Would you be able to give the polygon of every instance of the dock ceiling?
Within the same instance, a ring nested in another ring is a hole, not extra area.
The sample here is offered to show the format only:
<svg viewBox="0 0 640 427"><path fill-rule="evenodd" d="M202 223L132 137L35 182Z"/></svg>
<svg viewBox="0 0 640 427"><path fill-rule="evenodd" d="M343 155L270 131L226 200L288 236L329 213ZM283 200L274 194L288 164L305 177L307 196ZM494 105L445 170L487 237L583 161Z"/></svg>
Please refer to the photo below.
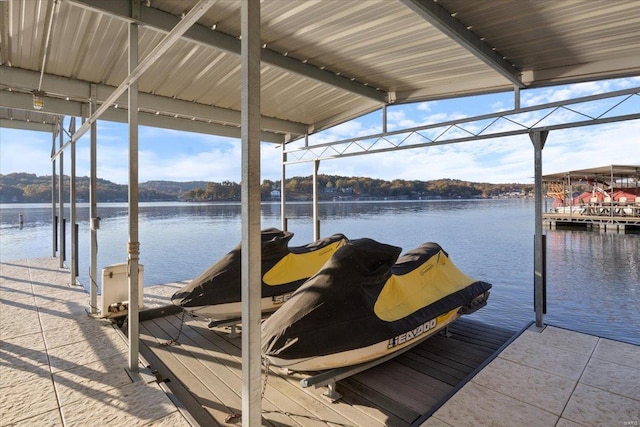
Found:
<svg viewBox="0 0 640 427"><path fill-rule="evenodd" d="M277 143L287 142L349 120L388 105L597 80L640 75L640 9L636 0L580 0L546 1L501 0L483 1L449 0L261 0L262 71L261 76L262 140ZM128 23L132 21L130 0L0 0L0 112L3 119L28 116L33 108L33 91L43 91L44 105L40 113L71 116L85 116L93 84L98 106L127 78ZM240 137L240 0L218 0L183 36L140 77L139 82L139 124L235 137ZM141 61L198 1L192 0L142 0L136 22L140 23L139 51ZM126 122L126 96L122 96L100 119ZM21 126L31 128L26 120Z"/></svg>

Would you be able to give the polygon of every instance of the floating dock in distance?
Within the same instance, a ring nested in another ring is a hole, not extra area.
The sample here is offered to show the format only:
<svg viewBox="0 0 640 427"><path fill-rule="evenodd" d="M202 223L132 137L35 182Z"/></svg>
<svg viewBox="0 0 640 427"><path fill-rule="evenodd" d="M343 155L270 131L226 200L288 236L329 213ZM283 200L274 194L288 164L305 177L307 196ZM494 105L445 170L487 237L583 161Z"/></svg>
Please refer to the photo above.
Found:
<svg viewBox="0 0 640 427"><path fill-rule="evenodd" d="M597 228L602 232L626 233L640 230L640 165L612 165L601 167L557 173L543 176L543 181L545 185L548 197L554 199L551 208L546 207L543 216L543 222L549 228L573 227L587 229Z"/></svg>
<svg viewBox="0 0 640 427"><path fill-rule="evenodd" d="M562 213L550 212L543 214L543 222L546 227L550 229L567 228L579 228L588 230L597 229L601 232L610 232L617 233L636 232L640 231L640 216L614 217L605 216L583 215L578 212L570 213Z"/></svg>

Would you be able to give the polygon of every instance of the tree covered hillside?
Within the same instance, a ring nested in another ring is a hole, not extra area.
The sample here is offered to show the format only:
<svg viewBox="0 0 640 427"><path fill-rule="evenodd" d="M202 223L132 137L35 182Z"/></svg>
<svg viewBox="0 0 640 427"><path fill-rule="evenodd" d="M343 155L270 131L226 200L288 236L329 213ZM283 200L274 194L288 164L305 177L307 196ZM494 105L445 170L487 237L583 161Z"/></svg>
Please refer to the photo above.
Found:
<svg viewBox="0 0 640 427"><path fill-rule="evenodd" d="M6 203L13 202L51 202L51 176L38 176L34 174L22 173L0 175L0 202ZM97 193L100 202L118 201L123 202L128 200L128 186L113 183L103 179L97 179ZM177 195L156 190L153 185L145 186L141 183L139 191L139 197L141 201L173 201L178 200ZM88 177L76 177L76 186L77 201L89 202L89 191L90 181ZM64 194L64 200L69 201L69 177L65 175L63 184ZM56 199L58 190L58 178L56 175Z"/></svg>
<svg viewBox="0 0 640 427"><path fill-rule="evenodd" d="M407 180L399 180L387 181L379 179L363 177L348 177L322 174L318 176L319 199L324 200L380 200L452 198L488 198L502 196L526 196L533 192L533 184L501 184L479 183L450 179L442 179L429 181ZM240 201L241 184L225 180L221 183L201 181L180 182L172 181L150 181L139 184L139 201ZM41 176L25 173L13 173L0 176L0 202L6 203L17 202L51 202L51 176ZM311 200L313 187L312 176L287 178L285 187L287 200ZM98 178L97 183L98 202L125 202L128 198L128 187ZM280 181L264 180L261 186L261 200L274 200L280 197ZM88 177L78 177L76 181L77 202L89 201L89 186L90 182ZM69 176L64 176L65 200L69 200ZM56 177L56 188L59 181Z"/></svg>

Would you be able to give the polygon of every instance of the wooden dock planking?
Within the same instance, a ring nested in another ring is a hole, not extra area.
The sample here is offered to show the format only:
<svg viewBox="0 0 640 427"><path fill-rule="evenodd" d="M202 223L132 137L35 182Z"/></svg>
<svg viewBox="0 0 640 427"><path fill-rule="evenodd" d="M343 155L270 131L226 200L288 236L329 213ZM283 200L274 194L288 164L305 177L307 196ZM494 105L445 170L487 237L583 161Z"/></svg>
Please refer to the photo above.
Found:
<svg viewBox="0 0 640 427"><path fill-rule="evenodd" d="M170 339L170 335L161 329L155 320L142 324L140 330L140 338L145 345L157 358L162 360L173 376L169 377L173 383L178 378L193 395L200 397L201 406L213 420L223 420L230 412L229 403L225 403L211 391L211 385L219 382L211 375L207 375L206 370L202 368L200 361L194 357L189 357L182 346L159 346L160 343ZM235 394L232 390L228 390L230 395ZM239 404L239 398L235 404ZM158 336L157 340L152 338Z"/></svg>
<svg viewBox="0 0 640 427"><path fill-rule="evenodd" d="M408 426L419 414L404 405L399 404L396 399L388 397L379 391L368 386L359 381L354 380L352 377L344 379L339 382L339 390L343 395L342 402L349 403L355 401L362 406L362 409L371 412L379 412L382 417L380 420L387 426Z"/></svg>
<svg viewBox="0 0 640 427"><path fill-rule="evenodd" d="M467 319L460 319L450 329L452 336L436 335L410 350L387 362L338 382L336 388L344 396L337 402L331 403L324 396L325 388L301 388L299 382L306 375L297 373L286 373L271 368L262 404L264 426L290 425L309 426L407 426L434 406L516 332L487 326ZM182 401L195 418L205 425L229 425L224 419L231 414L240 414L242 405L241 337L231 338L227 327L209 328L206 319L186 317L183 326L181 314L147 320L141 323L141 352L162 375L170 379L169 386L177 389L176 394ZM178 345L162 346L157 344L176 337L182 326Z"/></svg>
<svg viewBox="0 0 640 427"><path fill-rule="evenodd" d="M299 380L285 381L287 376L270 374L268 380L268 384L263 401L263 410L272 412L277 411L289 414L295 418L301 418L297 421L302 425L315 425L316 421L321 419L338 424L349 422L331 407L327 407L319 396L315 396L298 386ZM190 329L185 329L184 333L198 340L200 345L207 346L212 341L218 342L222 346L228 345L225 350L235 355L234 357L239 367L241 360L240 337L227 341L224 332L220 333L208 328L205 321L194 321L189 321ZM281 404L273 408L267 408L265 401ZM241 381L241 371L238 367L238 377ZM241 391L241 382L237 388ZM290 399L293 395L296 399ZM231 343L232 347L228 347Z"/></svg>
<svg viewBox="0 0 640 427"><path fill-rule="evenodd" d="M242 387L242 374L239 361L232 354L240 350L234 346L226 351L222 349L213 342L203 339L199 333L191 328L184 327L180 339L180 345L168 346L174 353L183 352L185 357L193 359L191 369L192 375L198 378L198 382L206 385L204 389L199 387L196 398L206 406L211 402L219 402L225 408L221 411L210 412L211 416L219 423L223 424L226 417L235 414L240 414L242 405L241 395ZM263 406L265 410L265 425L293 425L291 418L282 415L282 409L270 404L270 400L263 401ZM162 319L159 326L166 332L167 336L176 337L179 329L167 319ZM296 411L305 410L299 406L286 408L296 415ZM303 425L310 425L304 422L296 424ZM311 414L302 414L307 417Z"/></svg>
<svg viewBox="0 0 640 427"><path fill-rule="evenodd" d="M416 376L412 378L398 373L398 364L389 364L385 363L385 367L380 369L372 368L365 375L357 377L359 381L373 389L377 390L382 394L393 400L398 400L398 396L401 396L401 405L420 415L424 409L425 405L429 407L437 403L439 399L429 394L429 390L424 387L424 383L420 381L420 376Z"/></svg>
<svg viewBox="0 0 640 427"><path fill-rule="evenodd" d="M242 376L240 365L241 357L238 338L230 340L206 327L206 323L192 320L184 325L179 346L171 346L174 354L178 354L176 347L196 358L204 358L205 362L201 363L204 370L187 376L191 381L196 375L199 381L206 382L208 390L199 389L195 397L200 400L215 399L226 406L230 410L226 414L209 412L211 416L220 424L229 413L240 413L241 404ZM310 426L331 424L340 425L354 425L358 424L385 425L358 413L356 418L357 422L351 422L332 407L326 405L319 396L312 396L297 385L297 380L293 384L276 375L271 374L268 380L268 385L263 401L263 411L266 425L293 425ZM162 327L165 333L162 340L177 336L180 319L175 316L169 316ZM214 372L218 378L213 378L207 371ZM232 393L236 396L230 400L228 393ZM156 319L156 324L164 321ZM195 361L193 366L200 367ZM229 372L234 372L230 377Z"/></svg>

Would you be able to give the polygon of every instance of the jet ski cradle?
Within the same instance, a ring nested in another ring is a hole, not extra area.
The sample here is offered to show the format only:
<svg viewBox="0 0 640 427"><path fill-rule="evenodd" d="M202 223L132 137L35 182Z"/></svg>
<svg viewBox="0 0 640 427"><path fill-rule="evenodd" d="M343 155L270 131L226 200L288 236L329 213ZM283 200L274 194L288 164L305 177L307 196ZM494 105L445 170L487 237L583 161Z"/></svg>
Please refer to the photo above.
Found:
<svg viewBox="0 0 640 427"><path fill-rule="evenodd" d="M300 380L300 386L303 388L315 387L313 388L327 387L327 393L322 395L333 403L337 401L343 396L336 391L336 383L341 380L345 379L364 371L386 362L420 344L422 342L417 342L412 345L404 348L396 352L374 360L356 365L339 368L335 368L327 371L322 372ZM449 339L452 335L449 331L449 324L443 329L438 332Z"/></svg>

